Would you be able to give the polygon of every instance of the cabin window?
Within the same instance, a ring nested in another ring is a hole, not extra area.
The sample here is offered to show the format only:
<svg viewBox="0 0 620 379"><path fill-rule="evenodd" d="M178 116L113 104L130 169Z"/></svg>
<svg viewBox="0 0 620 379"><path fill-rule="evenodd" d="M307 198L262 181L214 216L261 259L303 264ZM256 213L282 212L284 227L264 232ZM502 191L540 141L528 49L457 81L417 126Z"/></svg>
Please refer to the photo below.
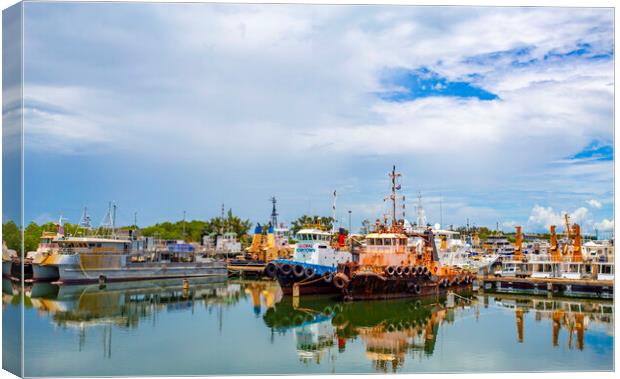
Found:
<svg viewBox="0 0 620 379"><path fill-rule="evenodd" d="M387 246L391 246L392 244L392 240L388 238L384 238L386 239L383 239L383 245Z"/></svg>
<svg viewBox="0 0 620 379"><path fill-rule="evenodd" d="M374 239L371 238L367 240L368 245L370 246L374 246L375 244L375 243Z"/></svg>

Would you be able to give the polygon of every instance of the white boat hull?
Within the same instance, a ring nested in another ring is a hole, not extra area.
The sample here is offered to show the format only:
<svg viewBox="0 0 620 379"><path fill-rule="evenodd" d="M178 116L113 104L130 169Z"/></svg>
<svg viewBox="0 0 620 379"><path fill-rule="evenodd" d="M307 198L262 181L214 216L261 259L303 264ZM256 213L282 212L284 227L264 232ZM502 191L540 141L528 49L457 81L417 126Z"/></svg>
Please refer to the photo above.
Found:
<svg viewBox="0 0 620 379"><path fill-rule="evenodd" d="M3 277L7 277L11 276L12 267L13 263L12 261L3 261L2 264L2 273Z"/></svg>
<svg viewBox="0 0 620 379"><path fill-rule="evenodd" d="M33 263L33 281L51 281L59 279L59 272L57 266L47 265L42 265L38 263Z"/></svg>
<svg viewBox="0 0 620 379"><path fill-rule="evenodd" d="M60 263L51 266L57 267L59 277L58 281L62 283L86 283L142 280L172 278L213 277L227 277L228 272L225 261L185 262L177 262L169 263L157 262L147 263L143 262L139 263L128 263L116 268L91 268L87 269L81 266L79 257L78 255L60 257Z"/></svg>

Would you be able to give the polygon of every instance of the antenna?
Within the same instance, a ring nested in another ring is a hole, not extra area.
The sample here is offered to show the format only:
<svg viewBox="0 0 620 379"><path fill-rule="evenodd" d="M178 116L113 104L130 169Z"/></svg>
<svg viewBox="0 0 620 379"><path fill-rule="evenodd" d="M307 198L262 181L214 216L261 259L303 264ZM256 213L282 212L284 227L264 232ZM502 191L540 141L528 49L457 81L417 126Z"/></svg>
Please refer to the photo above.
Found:
<svg viewBox="0 0 620 379"><path fill-rule="evenodd" d="M138 228L137 217L137 211L135 211L134 214L134 225L137 229Z"/></svg>
<svg viewBox="0 0 620 379"><path fill-rule="evenodd" d="M442 216L443 218L442 205L442 197L440 192L439 206L440 210L440 227L443 227L443 221Z"/></svg>
<svg viewBox="0 0 620 379"><path fill-rule="evenodd" d="M277 201L274 195L270 199L271 203L272 201L272 206L271 221L273 228L276 228L277 226L277 218L278 214L276 210L276 205Z"/></svg>
<svg viewBox="0 0 620 379"><path fill-rule="evenodd" d="M186 219L186 212L184 209L183 214L183 230L182 228L183 234L183 239L185 239L186 231L186 227L185 223Z"/></svg>
<svg viewBox="0 0 620 379"><path fill-rule="evenodd" d="M335 232L336 216L336 206L337 194L336 190L334 190L333 195L332 215L332 230L333 234Z"/></svg>

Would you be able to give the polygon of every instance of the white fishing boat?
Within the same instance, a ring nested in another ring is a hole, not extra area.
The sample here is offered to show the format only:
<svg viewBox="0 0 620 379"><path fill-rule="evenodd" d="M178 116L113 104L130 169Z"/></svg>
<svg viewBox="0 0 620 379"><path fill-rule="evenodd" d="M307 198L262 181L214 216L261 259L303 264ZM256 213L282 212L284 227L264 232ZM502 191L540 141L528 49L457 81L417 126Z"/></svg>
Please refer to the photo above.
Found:
<svg viewBox="0 0 620 379"><path fill-rule="evenodd" d="M33 281L52 281L58 279L58 273L56 269L50 266L45 264L46 259L57 252L59 247L57 240L63 238L63 236L60 232L43 232L42 234L36 251L30 252L26 256L32 260L33 276Z"/></svg>

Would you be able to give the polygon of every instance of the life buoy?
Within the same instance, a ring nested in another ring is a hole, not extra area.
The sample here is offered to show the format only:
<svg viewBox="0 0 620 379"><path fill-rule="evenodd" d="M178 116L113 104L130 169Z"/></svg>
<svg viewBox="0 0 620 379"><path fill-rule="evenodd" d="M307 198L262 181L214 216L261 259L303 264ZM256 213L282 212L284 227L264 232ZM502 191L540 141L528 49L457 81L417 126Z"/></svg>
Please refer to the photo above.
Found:
<svg viewBox="0 0 620 379"><path fill-rule="evenodd" d="M395 268L392 266L388 266L385 271L385 273L389 276L393 276L395 273Z"/></svg>
<svg viewBox="0 0 620 379"><path fill-rule="evenodd" d="M408 276L410 276L411 272L411 268L408 266L404 266L403 269L403 275Z"/></svg>
<svg viewBox="0 0 620 379"><path fill-rule="evenodd" d="M435 274L438 270L438 268L436 265L433 269L433 271Z"/></svg>
<svg viewBox="0 0 620 379"><path fill-rule="evenodd" d="M266 266L265 270L265 274L270 278L274 278L277 274L278 268L276 264L272 262L271 262Z"/></svg>

